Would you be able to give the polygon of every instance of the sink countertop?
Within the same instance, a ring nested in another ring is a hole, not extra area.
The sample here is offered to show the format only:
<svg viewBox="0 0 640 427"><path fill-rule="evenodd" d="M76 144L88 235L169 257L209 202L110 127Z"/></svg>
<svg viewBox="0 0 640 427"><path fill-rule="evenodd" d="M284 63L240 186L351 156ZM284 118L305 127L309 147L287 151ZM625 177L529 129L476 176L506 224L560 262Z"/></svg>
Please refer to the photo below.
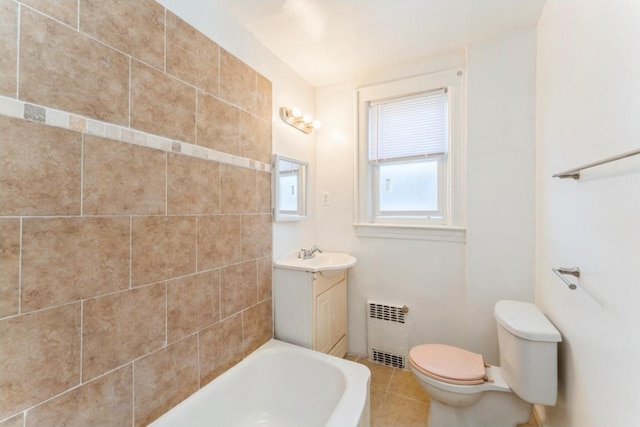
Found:
<svg viewBox="0 0 640 427"><path fill-rule="evenodd" d="M328 252L316 253L311 259L303 259L298 257L298 251L294 251L286 254L274 261L275 268L281 268L301 271L316 272L336 270L341 270L349 268L356 264L357 259L351 255L344 253L336 253Z"/></svg>

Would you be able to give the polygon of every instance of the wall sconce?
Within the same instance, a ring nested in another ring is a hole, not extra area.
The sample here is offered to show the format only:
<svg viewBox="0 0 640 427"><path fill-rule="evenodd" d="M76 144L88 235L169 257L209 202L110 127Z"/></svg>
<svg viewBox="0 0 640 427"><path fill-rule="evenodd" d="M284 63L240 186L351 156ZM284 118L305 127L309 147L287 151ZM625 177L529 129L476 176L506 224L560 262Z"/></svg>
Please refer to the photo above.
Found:
<svg viewBox="0 0 640 427"><path fill-rule="evenodd" d="M313 120L311 116L307 114L303 114L300 110L296 108L292 109L285 107L280 107L279 112L280 116L283 121L293 127L309 135L314 129L320 128L320 122L316 120Z"/></svg>

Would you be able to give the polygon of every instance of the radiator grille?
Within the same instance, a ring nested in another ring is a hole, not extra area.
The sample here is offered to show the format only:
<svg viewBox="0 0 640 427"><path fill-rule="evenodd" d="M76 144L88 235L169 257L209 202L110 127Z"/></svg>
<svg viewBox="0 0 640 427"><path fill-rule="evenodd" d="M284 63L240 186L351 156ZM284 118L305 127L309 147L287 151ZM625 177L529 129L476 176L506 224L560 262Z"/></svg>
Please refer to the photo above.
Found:
<svg viewBox="0 0 640 427"><path fill-rule="evenodd" d="M405 357L403 356L381 351L372 348L372 361L383 364L385 365L403 369L405 368Z"/></svg>
<svg viewBox="0 0 640 427"><path fill-rule="evenodd" d="M408 333L409 327L408 306L399 304L391 304L372 301L367 301L367 344L369 360L378 363L403 369L406 368L406 362L409 350L409 340Z"/></svg>
<svg viewBox="0 0 640 427"><path fill-rule="evenodd" d="M373 303L369 303L369 317L371 318L395 322L400 323L405 323L405 312L403 307L392 306L388 305Z"/></svg>

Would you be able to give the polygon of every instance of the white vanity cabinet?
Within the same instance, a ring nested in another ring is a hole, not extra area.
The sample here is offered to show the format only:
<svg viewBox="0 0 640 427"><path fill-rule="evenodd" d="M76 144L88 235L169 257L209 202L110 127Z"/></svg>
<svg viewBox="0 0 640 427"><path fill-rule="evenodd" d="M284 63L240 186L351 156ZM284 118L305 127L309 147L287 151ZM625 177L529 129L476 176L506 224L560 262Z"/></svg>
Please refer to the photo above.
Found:
<svg viewBox="0 0 640 427"><path fill-rule="evenodd" d="M346 270L336 270L312 272L294 270L275 267L274 272L274 338L340 357L345 356L347 349L347 277Z"/></svg>

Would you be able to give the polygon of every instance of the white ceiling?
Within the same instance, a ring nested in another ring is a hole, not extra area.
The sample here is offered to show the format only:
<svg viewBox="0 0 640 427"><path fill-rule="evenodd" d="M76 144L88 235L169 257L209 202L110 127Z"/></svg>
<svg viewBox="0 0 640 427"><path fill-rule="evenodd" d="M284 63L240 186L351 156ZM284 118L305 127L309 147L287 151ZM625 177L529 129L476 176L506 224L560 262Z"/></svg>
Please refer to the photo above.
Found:
<svg viewBox="0 0 640 427"><path fill-rule="evenodd" d="M415 61L462 48L471 42L497 36L517 29L535 26L540 16L545 0L217 0L220 6L232 16L261 42L310 83L317 86L355 79L370 74L376 70Z"/></svg>

